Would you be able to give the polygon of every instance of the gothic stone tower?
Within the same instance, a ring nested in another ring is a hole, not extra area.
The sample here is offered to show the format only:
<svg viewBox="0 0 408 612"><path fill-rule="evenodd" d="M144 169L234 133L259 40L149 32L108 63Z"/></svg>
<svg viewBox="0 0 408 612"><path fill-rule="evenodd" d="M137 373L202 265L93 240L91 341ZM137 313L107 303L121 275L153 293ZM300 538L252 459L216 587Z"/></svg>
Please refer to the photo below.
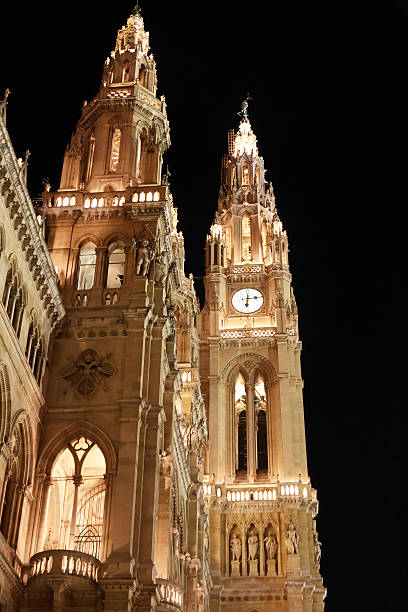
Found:
<svg viewBox="0 0 408 612"><path fill-rule="evenodd" d="M199 339L195 324L198 307L192 278L185 278L183 236L177 229L177 215L166 178L162 173L162 157L170 142L165 100L156 98L156 68L140 12L137 8L117 35L116 47L105 63L101 88L93 100L85 105L65 155L60 190L44 192L44 215L48 246L58 276L67 316L56 335L51 356L44 419L38 449L30 526L26 535L30 570L23 610L33 610L152 610L206 610L209 580L204 535L206 520L201 497L202 458L207 432L198 374Z"/></svg>
<svg viewBox="0 0 408 612"><path fill-rule="evenodd" d="M257 140L249 122L246 101L243 106L238 133L228 133L228 155L224 155L218 209L206 243L205 304L201 314L201 349L200 368L203 391L208 409L209 449L204 489L210 521L210 568L213 585L211 596L211 611L245 611L253 607L260 610L323 612L325 592L319 572L320 551L315 520L318 507L316 492L311 486L307 468L300 363L301 344L298 332L298 316L288 263L288 240L277 212L272 185L265 182L264 161L258 154Z"/></svg>

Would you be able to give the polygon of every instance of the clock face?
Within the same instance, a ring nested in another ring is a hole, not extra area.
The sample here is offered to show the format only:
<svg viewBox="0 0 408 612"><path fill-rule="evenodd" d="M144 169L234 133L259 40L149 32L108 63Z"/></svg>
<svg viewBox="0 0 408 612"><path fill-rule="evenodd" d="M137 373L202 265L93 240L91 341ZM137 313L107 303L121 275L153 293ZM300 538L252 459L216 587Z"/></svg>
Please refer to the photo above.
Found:
<svg viewBox="0 0 408 612"><path fill-rule="evenodd" d="M243 288L234 293L232 297L232 304L235 309L239 312L247 314L253 313L257 311L262 307L263 303L263 295L259 290L251 288Z"/></svg>

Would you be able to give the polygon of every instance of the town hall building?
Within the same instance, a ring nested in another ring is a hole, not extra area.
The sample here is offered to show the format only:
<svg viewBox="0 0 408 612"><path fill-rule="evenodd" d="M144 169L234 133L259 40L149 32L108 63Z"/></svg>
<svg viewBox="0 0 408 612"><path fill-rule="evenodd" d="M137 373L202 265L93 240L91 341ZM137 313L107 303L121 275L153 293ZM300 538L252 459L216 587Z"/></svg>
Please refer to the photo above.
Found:
<svg viewBox="0 0 408 612"><path fill-rule="evenodd" d="M218 203L205 243L205 303L200 309L192 275L185 272L184 239L178 228L178 213L163 166L163 155L171 144L165 97L157 97L157 73L140 10L137 6L117 35L115 48L105 61L100 89L84 106L65 153L59 189L46 185L41 204L34 208L26 187L27 160L17 160L6 127L7 91L0 110L0 612L102 611L213 612L323 612L326 592L320 573L321 548L316 527L318 502L308 474L303 410L298 313L289 267L288 238L277 210L272 185L266 182L264 164L244 101L236 129L228 132Z"/></svg>

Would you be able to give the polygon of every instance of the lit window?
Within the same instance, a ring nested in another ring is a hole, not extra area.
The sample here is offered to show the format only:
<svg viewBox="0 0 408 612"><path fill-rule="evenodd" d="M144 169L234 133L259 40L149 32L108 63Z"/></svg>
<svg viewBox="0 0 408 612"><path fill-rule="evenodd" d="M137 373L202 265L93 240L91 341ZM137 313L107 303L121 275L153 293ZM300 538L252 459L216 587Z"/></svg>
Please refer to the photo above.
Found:
<svg viewBox="0 0 408 612"><path fill-rule="evenodd" d="M79 256L79 268L77 289L82 290L86 290L93 287L94 282L96 259L96 254L95 245L89 241L80 249Z"/></svg>
<svg viewBox="0 0 408 612"><path fill-rule="evenodd" d="M114 288L121 287L124 277L125 255L124 247L117 244L112 244L108 251L109 255L108 265L107 280L106 284L107 288Z"/></svg>
<svg viewBox="0 0 408 612"><path fill-rule="evenodd" d="M119 128L115 128L112 135L111 152L110 156L109 171L112 172L116 172L118 168L119 162L120 153L121 135L121 131Z"/></svg>

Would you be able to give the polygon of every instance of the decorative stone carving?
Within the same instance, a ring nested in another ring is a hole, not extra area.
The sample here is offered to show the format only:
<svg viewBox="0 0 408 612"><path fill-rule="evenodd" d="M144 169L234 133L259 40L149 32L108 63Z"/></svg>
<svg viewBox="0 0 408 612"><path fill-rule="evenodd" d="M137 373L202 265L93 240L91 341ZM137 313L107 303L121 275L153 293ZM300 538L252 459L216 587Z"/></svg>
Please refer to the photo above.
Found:
<svg viewBox="0 0 408 612"><path fill-rule="evenodd" d="M317 532L313 532L313 537L314 553L314 557L316 564L320 564L321 556L321 544L318 539L318 535Z"/></svg>
<svg viewBox="0 0 408 612"><path fill-rule="evenodd" d="M259 540L257 535L253 532L249 535L248 540L248 551L249 555L248 556L249 560L254 560L257 558L258 554Z"/></svg>
<svg viewBox="0 0 408 612"><path fill-rule="evenodd" d="M153 257L153 250L149 243L147 240L143 240L137 249L136 270L136 275L146 276L148 275L151 261Z"/></svg>
<svg viewBox="0 0 408 612"><path fill-rule="evenodd" d="M298 547L299 537L296 531L295 525L293 523L290 519L286 526L286 535L285 539L286 549L287 553L289 556L298 554Z"/></svg>
<svg viewBox="0 0 408 612"><path fill-rule="evenodd" d="M92 349L86 349L80 354L78 358L64 368L62 373L62 377L76 387L77 391L83 395L88 395L96 390L108 378L113 375L114 369L112 365L105 360L111 356L100 357L96 351Z"/></svg>
<svg viewBox="0 0 408 612"><path fill-rule="evenodd" d="M264 538L264 541L267 558L269 560L274 560L276 556L277 550L277 541L275 536L273 535L268 535L268 536Z"/></svg>
<svg viewBox="0 0 408 612"><path fill-rule="evenodd" d="M242 544L240 539L235 533L232 537L231 541L231 545L232 561L240 561L242 550Z"/></svg>
<svg viewBox="0 0 408 612"><path fill-rule="evenodd" d="M157 256L156 254L155 263L155 267L154 280L160 285L164 286L167 277L168 267L167 257L165 251L161 251Z"/></svg>

